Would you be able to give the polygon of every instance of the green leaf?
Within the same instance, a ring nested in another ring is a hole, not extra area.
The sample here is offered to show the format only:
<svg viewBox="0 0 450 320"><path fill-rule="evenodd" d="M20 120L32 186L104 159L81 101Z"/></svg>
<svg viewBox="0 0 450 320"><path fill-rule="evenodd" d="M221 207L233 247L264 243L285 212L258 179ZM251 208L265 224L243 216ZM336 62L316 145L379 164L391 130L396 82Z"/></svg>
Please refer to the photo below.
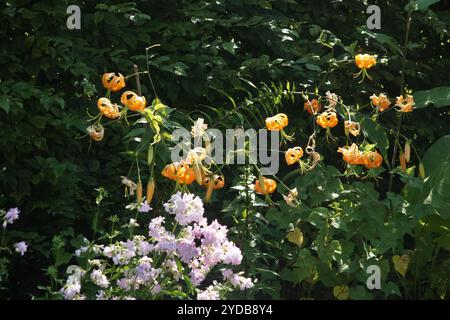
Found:
<svg viewBox="0 0 450 320"><path fill-rule="evenodd" d="M66 264L71 260L72 256L71 254L66 252L62 252L58 251L58 253L55 258L55 265L56 267L62 265Z"/></svg>
<svg viewBox="0 0 450 320"><path fill-rule="evenodd" d="M214 87L212 87L210 88L222 94L226 97L228 98L228 99L232 104L234 109L238 108L237 107L235 100L228 94L224 91Z"/></svg>
<svg viewBox="0 0 450 320"><path fill-rule="evenodd" d="M180 76L187 76L186 69L188 69L188 66L185 64L180 62L176 62L173 66L173 71L175 75Z"/></svg>
<svg viewBox="0 0 450 320"><path fill-rule="evenodd" d="M333 260L335 261L341 256L342 252L342 248L340 242L337 240L332 240L331 242L320 245L318 243L318 250L317 250L320 260L324 262L324 263L328 263L332 261Z"/></svg>
<svg viewBox="0 0 450 320"><path fill-rule="evenodd" d="M400 290L395 282L388 282L382 287L382 291L386 294L387 298L389 296L396 296L401 297L401 293Z"/></svg>
<svg viewBox="0 0 450 320"><path fill-rule="evenodd" d="M448 232L445 233L436 239L436 242L444 249L448 251L450 250L450 233Z"/></svg>
<svg viewBox="0 0 450 320"><path fill-rule="evenodd" d="M428 8L430 6L440 1L441 0L412 0L403 8L407 11L415 11L424 10Z"/></svg>
<svg viewBox="0 0 450 320"><path fill-rule="evenodd" d="M424 204L432 204L441 215L445 218L450 217L450 210L448 206L450 202L450 134L441 138L432 145L427 151L423 159L423 162L427 178L425 182L424 191Z"/></svg>
<svg viewBox="0 0 450 320"><path fill-rule="evenodd" d="M317 65L308 63L306 65L305 63L305 67L309 70L314 71L321 71L321 68Z"/></svg>
<svg viewBox="0 0 450 320"><path fill-rule="evenodd" d="M374 39L381 44L383 44L387 45L392 49L396 51L402 56L404 56L404 55L396 39L392 37L385 34L372 32L373 31L362 30L364 29L358 28L362 31L360 31L363 36L366 35Z"/></svg>
<svg viewBox="0 0 450 320"><path fill-rule="evenodd" d="M344 47L345 50L351 54L351 56L354 56L354 52L356 47L358 43L358 41L356 40L353 42L348 46Z"/></svg>
<svg viewBox="0 0 450 320"><path fill-rule="evenodd" d="M235 49L237 48L236 44L232 41L230 42L226 42L222 43L222 45L223 49L230 53L234 55L235 53Z"/></svg>
<svg viewBox="0 0 450 320"><path fill-rule="evenodd" d="M98 11L94 13L94 22L97 26L104 18L104 12L100 11Z"/></svg>
<svg viewBox="0 0 450 320"><path fill-rule="evenodd" d="M415 107L419 109L427 107L431 104L438 108L441 107L450 106L450 87L437 87L429 90L420 91L414 92Z"/></svg>
<svg viewBox="0 0 450 320"><path fill-rule="evenodd" d="M10 104L9 100L7 96L0 96L0 107L1 107L6 111L4 112L9 113L10 109Z"/></svg>
<svg viewBox="0 0 450 320"><path fill-rule="evenodd" d="M357 287L349 288L349 295L350 299L359 300L369 300L373 299L373 293L370 292L366 287L362 286L355 286Z"/></svg>
<svg viewBox="0 0 450 320"><path fill-rule="evenodd" d="M260 7L266 9L272 9L272 5L271 5L270 1L266 0L260 0L259 3Z"/></svg>
<svg viewBox="0 0 450 320"><path fill-rule="evenodd" d="M375 143L380 151L384 158L388 160L387 153L389 146L389 141L387 135L385 131L379 124L368 117L364 117L361 122L362 131L366 139L370 141L371 143Z"/></svg>

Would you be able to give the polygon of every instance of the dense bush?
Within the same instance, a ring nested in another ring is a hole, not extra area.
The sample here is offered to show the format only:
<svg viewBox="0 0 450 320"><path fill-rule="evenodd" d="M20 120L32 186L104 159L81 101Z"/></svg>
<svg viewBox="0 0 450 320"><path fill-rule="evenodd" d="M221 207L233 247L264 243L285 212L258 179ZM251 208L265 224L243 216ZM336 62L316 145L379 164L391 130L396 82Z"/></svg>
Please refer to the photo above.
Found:
<svg viewBox="0 0 450 320"><path fill-rule="evenodd" d="M20 207L20 219L6 233L2 241L1 296L11 298L48 297L61 287L67 265L76 262L72 252L84 245L84 237L94 240L108 232L117 214L121 223L127 223L130 217L121 212L129 200L123 197L122 175L136 181L134 137L141 136L143 131L134 131L125 123L110 123L102 142L91 142L86 136L88 114L96 114L97 99L104 95L100 77L105 72L117 71L128 75L134 72L135 63L141 72L147 69L147 57L155 88L151 87L146 74L141 75L142 92L150 103L157 96L175 111L170 117L171 128L181 125L188 129L199 116L215 128L264 128L264 119L282 111L289 116L288 132L295 132L296 144L304 146L315 129L314 120L303 109L305 98L300 92L324 100L325 92L330 91L342 97L346 106L352 106L352 116L362 125L362 135L353 140L366 146L374 143L384 158L383 168L374 173L379 179L343 175L346 168L336 150L347 143L343 127L345 109L339 109L339 125L331 131L338 140L326 142L323 129L316 137L317 150L322 156L322 164L304 175L290 174L284 182L290 189L297 188L302 205L294 208L286 205L280 193L272 197L277 204L268 206L249 187L258 175L253 167L225 167L226 189L214 193L213 201L207 206L208 216L230 226L230 235L244 252L244 270L259 282L246 297L303 298L448 298L449 272L449 182L449 146L448 30L448 1L373 1L382 8L381 30L369 31L366 27L366 3L354 0L332 3L313 1L251 1L232 0L211 2L187 1L158 1L95 3L81 0L82 30L68 30L66 25L68 1L5 1L0 6L3 19L0 50L0 107L1 141L0 208ZM369 96L383 92L391 98L407 92L414 95L417 108L400 122L396 111L373 115ZM168 144L158 148L155 172L157 183L153 215L163 214L162 204L170 198L174 186L159 174L167 161ZM366 52L378 55L378 65L369 71L373 80L352 79L356 69L353 56ZM371 264L380 265L383 274L382 291L369 291L365 289L366 267ZM402 171L397 158L407 138L414 148L408 170ZM4 245L25 241L30 245L24 257L3 249ZM407 274L401 274L401 257L409 261ZM418 166L422 162L427 180L420 179ZM148 150L145 145L138 156L145 162ZM293 170L283 165L279 177L287 175ZM135 79L131 78L126 84L133 89Z"/></svg>

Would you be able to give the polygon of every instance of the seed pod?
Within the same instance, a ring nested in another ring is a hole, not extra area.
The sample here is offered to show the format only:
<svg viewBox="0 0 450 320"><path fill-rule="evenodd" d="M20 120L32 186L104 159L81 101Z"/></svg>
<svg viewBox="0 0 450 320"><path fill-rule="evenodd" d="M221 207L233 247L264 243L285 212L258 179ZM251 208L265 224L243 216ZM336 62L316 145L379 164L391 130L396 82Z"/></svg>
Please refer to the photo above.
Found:
<svg viewBox="0 0 450 320"><path fill-rule="evenodd" d="M137 197L137 201L139 204L142 200L143 190L142 182L139 178L137 185L136 195Z"/></svg>
<svg viewBox="0 0 450 320"><path fill-rule="evenodd" d="M403 151L401 151L399 155L399 159L401 167L403 171L406 171L406 162L405 155Z"/></svg>
<svg viewBox="0 0 450 320"><path fill-rule="evenodd" d="M155 180L152 178L151 177L147 184L146 196L146 200L149 205L151 203L154 194L155 188Z"/></svg>
<svg viewBox="0 0 450 320"><path fill-rule="evenodd" d="M405 157L406 162L408 163L410 162L411 146L410 142L408 139L405 143L404 151Z"/></svg>
<svg viewBox="0 0 450 320"><path fill-rule="evenodd" d="M419 174L422 179L425 179L426 175L425 174L425 170L424 166L422 162L420 162L419 165Z"/></svg>

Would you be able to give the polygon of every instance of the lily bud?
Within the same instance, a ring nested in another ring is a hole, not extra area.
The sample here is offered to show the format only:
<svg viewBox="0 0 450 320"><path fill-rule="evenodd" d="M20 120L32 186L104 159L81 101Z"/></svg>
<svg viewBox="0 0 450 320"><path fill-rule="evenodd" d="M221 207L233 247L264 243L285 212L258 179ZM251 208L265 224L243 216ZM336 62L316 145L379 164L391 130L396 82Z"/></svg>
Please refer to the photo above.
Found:
<svg viewBox="0 0 450 320"><path fill-rule="evenodd" d="M142 181L139 178L137 185L136 195L137 197L137 202L140 203L142 201L143 191Z"/></svg>
<svg viewBox="0 0 450 320"><path fill-rule="evenodd" d="M399 159L401 167L403 171L406 171L407 166L406 165L406 160L405 155L403 151L401 151L399 155Z"/></svg>
<svg viewBox="0 0 450 320"><path fill-rule="evenodd" d="M419 164L419 174L422 179L425 179L426 175L425 173L425 169L423 164L421 161Z"/></svg>
<svg viewBox="0 0 450 320"><path fill-rule="evenodd" d="M146 200L149 205L153 197L155 189L155 180L152 178L151 177L147 184L146 196Z"/></svg>
<svg viewBox="0 0 450 320"><path fill-rule="evenodd" d="M406 162L408 163L410 162L411 146L411 145L409 141L410 140L406 141L404 149L405 157Z"/></svg>

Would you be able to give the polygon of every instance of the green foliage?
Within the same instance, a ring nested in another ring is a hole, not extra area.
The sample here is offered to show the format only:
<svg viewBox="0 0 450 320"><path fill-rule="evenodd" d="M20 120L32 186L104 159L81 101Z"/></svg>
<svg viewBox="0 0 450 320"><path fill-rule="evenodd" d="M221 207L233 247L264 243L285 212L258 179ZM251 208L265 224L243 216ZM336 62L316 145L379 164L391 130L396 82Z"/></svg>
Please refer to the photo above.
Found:
<svg viewBox="0 0 450 320"><path fill-rule="evenodd" d="M450 87L438 87L430 90L421 91L415 92L415 98L416 104L418 108L422 108L428 106L430 103L436 107L447 107L450 103Z"/></svg>

